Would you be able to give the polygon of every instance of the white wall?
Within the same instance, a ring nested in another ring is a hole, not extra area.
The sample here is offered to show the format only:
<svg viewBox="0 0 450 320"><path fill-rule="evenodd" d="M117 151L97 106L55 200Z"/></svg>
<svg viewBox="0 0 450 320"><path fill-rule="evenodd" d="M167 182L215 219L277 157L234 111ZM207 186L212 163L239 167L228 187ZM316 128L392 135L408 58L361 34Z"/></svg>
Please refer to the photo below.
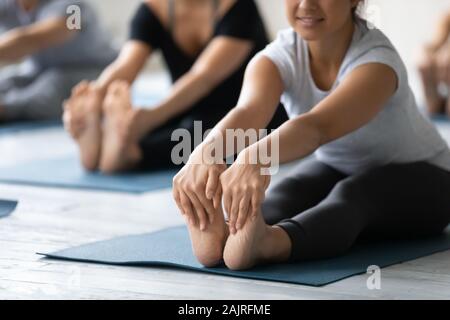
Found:
<svg viewBox="0 0 450 320"><path fill-rule="evenodd" d="M418 48L424 43L431 33L434 28L434 24L441 13L450 8L450 0L369 0L367 10L367 14L371 20L375 20L377 24L390 38L399 51L408 67L410 73L411 81L415 91L420 92L415 69L414 61ZM89 0L98 7L101 16L105 24L112 33L122 42L126 37L128 26L128 20L141 0ZM277 31L287 26L284 14L284 0L256 0L258 3L265 18L272 37L274 37Z"/></svg>

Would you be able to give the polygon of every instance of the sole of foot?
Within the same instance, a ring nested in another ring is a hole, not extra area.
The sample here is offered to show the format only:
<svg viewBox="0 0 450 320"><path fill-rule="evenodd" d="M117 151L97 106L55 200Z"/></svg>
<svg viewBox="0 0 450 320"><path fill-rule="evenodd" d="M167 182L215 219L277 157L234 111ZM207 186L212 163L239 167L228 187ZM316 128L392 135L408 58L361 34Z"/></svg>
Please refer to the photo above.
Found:
<svg viewBox="0 0 450 320"><path fill-rule="evenodd" d="M88 82L84 82L73 89L71 98L65 103L65 111L70 113L71 127L79 127L72 132L71 131L72 136L77 143L79 148L81 162L84 168L91 171L98 168L101 149L102 132L101 131L101 103L96 95L92 90Z"/></svg>
<svg viewBox="0 0 450 320"><path fill-rule="evenodd" d="M225 218L221 209L219 209L212 223L208 225L204 231L201 231L199 224L195 222L191 224L187 223L191 240L193 252L199 262L206 267L214 267L223 262L223 252L228 236L228 227L225 222Z"/></svg>
<svg viewBox="0 0 450 320"><path fill-rule="evenodd" d="M106 174L112 174L132 169L141 159L141 152L137 144L129 144L124 137L123 130L126 130L126 125L127 113L132 111L129 85L125 82L120 81L111 84L105 97L103 105L104 120L103 125L103 132L102 149L100 163L100 170Z"/></svg>

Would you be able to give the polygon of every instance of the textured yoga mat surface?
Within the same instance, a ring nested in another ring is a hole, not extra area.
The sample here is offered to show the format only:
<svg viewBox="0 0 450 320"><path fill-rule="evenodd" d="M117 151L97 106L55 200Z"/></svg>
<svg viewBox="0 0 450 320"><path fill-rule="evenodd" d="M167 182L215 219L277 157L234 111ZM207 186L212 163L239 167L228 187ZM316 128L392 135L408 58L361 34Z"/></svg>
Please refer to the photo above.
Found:
<svg viewBox="0 0 450 320"><path fill-rule="evenodd" d="M18 203L17 201L5 200L0 200L0 218L2 218L10 215L16 208Z"/></svg>
<svg viewBox="0 0 450 320"><path fill-rule="evenodd" d="M58 159L43 160L0 169L0 182L16 184L35 185L40 186L85 189L134 193L141 193L172 187L172 179L176 172L173 170L149 172L140 172L108 176L97 173L90 173L81 168L78 160L74 157Z"/></svg>
<svg viewBox="0 0 450 320"><path fill-rule="evenodd" d="M322 286L357 274L366 273L369 266L375 265L382 267L403 262L450 249L450 228L441 236L426 239L377 243L356 245L348 254L331 259L290 264L281 264L258 267L252 270L238 272L229 270L223 266L215 268L204 268L196 260L192 253L191 245L187 229L183 227L176 227L153 233L133 236L127 236L68 249L45 255L49 258L96 263L137 266L172 267L203 272L236 277L307 285Z"/></svg>

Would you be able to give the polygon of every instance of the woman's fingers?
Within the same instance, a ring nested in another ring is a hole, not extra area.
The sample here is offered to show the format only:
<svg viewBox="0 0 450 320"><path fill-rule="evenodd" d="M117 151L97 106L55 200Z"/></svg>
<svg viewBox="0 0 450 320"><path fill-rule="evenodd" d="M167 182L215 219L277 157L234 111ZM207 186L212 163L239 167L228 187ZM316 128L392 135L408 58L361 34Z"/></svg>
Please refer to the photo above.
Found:
<svg viewBox="0 0 450 320"><path fill-rule="evenodd" d="M213 223L216 212L215 207L214 209L213 201L207 198L204 192L204 188L200 187L197 192L194 193L202 206L207 215L208 221L211 223Z"/></svg>
<svg viewBox="0 0 450 320"><path fill-rule="evenodd" d="M265 194L263 190L262 192L256 192L252 195L251 206L252 204L251 211L251 218L254 219L257 215L259 209L264 199Z"/></svg>
<svg viewBox="0 0 450 320"><path fill-rule="evenodd" d="M236 229L239 230L244 226L247 220L250 205L251 197L248 193L246 193L240 202L239 207L239 211L236 224Z"/></svg>
<svg viewBox="0 0 450 320"><path fill-rule="evenodd" d="M198 218L200 225L200 230L203 231L205 230L208 222L208 217L206 213L202 204L195 193L195 192L188 191L187 194L193 205L194 211L195 209L195 214L196 218Z"/></svg>
<svg viewBox="0 0 450 320"><path fill-rule="evenodd" d="M223 195L223 205L225 209L228 219L229 223L230 222L231 216L231 212L232 198L230 192L224 192Z"/></svg>
<svg viewBox="0 0 450 320"><path fill-rule="evenodd" d="M216 193L213 200L213 205L215 209L215 210L219 210L222 204L222 187L220 183L219 184L216 190Z"/></svg>
<svg viewBox="0 0 450 320"><path fill-rule="evenodd" d="M212 170L210 170L207 180L205 193L208 200L213 200L213 198L216 193L216 188L217 190L220 181L219 180L219 174L218 174Z"/></svg>
<svg viewBox="0 0 450 320"><path fill-rule="evenodd" d="M185 215L187 220L190 225L195 225L196 220L193 207L191 202L188 196L182 191L180 191L179 194L180 198L180 202L182 209L181 209L184 214Z"/></svg>

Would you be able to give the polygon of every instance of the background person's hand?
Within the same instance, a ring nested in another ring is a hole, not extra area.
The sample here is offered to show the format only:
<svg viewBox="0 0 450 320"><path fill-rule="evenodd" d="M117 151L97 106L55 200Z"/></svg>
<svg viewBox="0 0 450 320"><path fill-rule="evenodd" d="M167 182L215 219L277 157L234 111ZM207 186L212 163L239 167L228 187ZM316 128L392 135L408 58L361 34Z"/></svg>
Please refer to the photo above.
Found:
<svg viewBox="0 0 450 320"><path fill-rule="evenodd" d="M245 225L248 218L255 218L262 203L265 197L265 192L269 185L271 180L270 176L261 174L261 166L257 164L250 164L245 157L247 157L245 149L239 156L235 163L226 171L221 175L220 180L222 186L224 207L229 219L229 223L230 233L234 234Z"/></svg>
<svg viewBox="0 0 450 320"><path fill-rule="evenodd" d="M180 210L190 225L195 226L199 225L202 231L206 229L208 224L214 222L214 217L220 210L222 195L221 191L220 176L227 168L225 163L220 164L213 161L205 161L203 148L201 147L194 151L188 162L174 178L173 183L173 196Z"/></svg>

